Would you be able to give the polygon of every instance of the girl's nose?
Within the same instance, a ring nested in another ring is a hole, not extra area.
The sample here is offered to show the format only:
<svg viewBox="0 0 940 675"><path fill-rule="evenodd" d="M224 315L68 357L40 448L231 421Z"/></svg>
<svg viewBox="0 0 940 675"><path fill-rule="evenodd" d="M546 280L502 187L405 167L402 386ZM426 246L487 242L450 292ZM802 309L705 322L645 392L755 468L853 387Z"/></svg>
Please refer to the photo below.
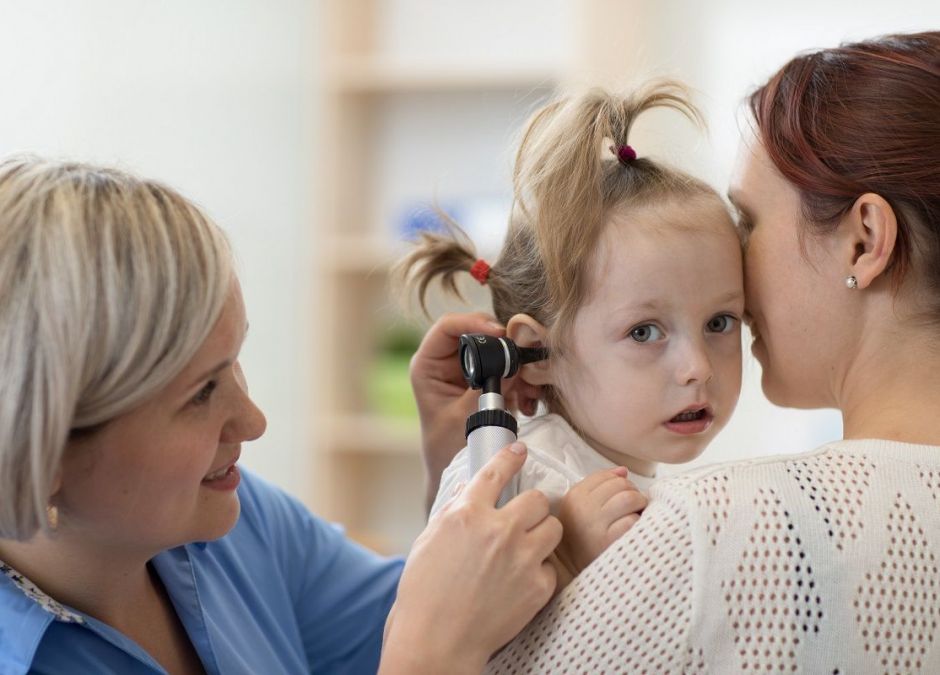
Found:
<svg viewBox="0 0 940 675"><path fill-rule="evenodd" d="M681 386L707 383L713 376L713 368L705 346L701 344L689 344L682 354L680 363L677 369L677 383Z"/></svg>

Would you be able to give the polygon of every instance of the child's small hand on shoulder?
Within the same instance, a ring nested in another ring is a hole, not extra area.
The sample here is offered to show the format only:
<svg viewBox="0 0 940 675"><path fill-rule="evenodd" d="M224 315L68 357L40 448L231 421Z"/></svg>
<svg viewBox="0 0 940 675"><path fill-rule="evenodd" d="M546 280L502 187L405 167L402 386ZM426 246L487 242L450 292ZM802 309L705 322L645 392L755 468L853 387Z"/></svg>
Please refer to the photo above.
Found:
<svg viewBox="0 0 940 675"><path fill-rule="evenodd" d="M641 513L648 503L648 499L627 477L627 469L622 467L600 471L590 475L574 486L565 494L560 503L558 516L564 528L563 539L556 552L572 573L577 574L601 554L608 546L626 533L639 519Z"/></svg>

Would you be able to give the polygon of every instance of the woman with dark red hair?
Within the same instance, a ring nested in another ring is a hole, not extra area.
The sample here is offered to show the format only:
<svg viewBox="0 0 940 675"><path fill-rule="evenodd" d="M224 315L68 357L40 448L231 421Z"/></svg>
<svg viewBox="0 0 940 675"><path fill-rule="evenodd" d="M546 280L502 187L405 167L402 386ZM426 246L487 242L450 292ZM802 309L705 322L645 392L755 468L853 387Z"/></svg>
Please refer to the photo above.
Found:
<svg viewBox="0 0 940 675"><path fill-rule="evenodd" d="M841 410L845 439L803 454L772 457L702 469L654 485L649 506L636 526L592 564L490 664L496 672L808 672L813 673L940 672L940 264L940 31L886 37L802 55L789 62L749 98L754 131L744 142L729 195L740 215L753 352L763 367L763 391L776 405ZM448 437L462 411L455 397L436 398L429 383L440 375L414 372L428 443L457 450L462 439ZM427 343L441 346L444 332L460 332L452 316L435 328Z"/></svg>

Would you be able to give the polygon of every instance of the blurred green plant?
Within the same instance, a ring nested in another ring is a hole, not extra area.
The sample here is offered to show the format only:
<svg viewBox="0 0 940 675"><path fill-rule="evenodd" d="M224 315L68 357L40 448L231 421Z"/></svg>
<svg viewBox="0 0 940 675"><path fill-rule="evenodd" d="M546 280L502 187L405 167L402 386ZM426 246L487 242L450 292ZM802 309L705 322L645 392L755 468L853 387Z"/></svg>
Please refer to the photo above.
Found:
<svg viewBox="0 0 940 675"><path fill-rule="evenodd" d="M402 420L417 420L417 408L411 388L409 374L410 359L417 349L423 335L422 331L413 325L396 324L388 327L378 342L378 351L367 373L367 392L370 408L379 415Z"/></svg>

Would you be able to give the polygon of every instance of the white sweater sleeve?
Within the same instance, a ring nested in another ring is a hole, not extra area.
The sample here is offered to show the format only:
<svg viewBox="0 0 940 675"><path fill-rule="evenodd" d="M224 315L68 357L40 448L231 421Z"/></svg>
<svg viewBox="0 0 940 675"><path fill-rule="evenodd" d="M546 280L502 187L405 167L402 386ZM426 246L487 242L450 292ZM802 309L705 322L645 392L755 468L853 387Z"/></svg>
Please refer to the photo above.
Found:
<svg viewBox="0 0 940 675"><path fill-rule="evenodd" d="M697 669L699 655L689 648L689 635L692 622L693 548L687 506L682 490L661 490L635 527L597 559L533 620L525 630L489 663L488 673L607 672L664 673Z"/></svg>

